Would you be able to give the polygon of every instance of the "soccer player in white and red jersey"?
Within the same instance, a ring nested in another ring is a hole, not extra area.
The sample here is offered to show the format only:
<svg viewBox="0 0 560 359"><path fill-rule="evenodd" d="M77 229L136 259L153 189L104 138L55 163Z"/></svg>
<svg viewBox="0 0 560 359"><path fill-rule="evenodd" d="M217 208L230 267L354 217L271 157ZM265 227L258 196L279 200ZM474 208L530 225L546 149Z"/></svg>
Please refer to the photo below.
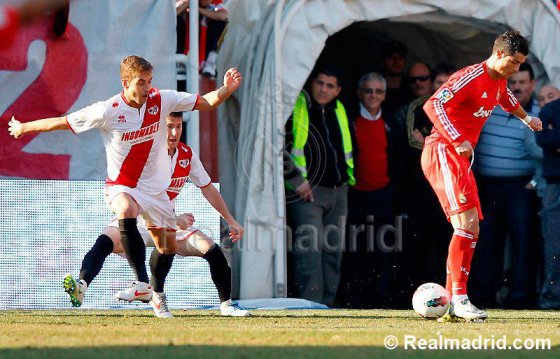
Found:
<svg viewBox="0 0 560 359"><path fill-rule="evenodd" d="M160 90L152 88L153 68L147 60L138 56L127 56L121 63L120 72L123 91L107 100L99 102L63 117L57 117L21 123L14 118L9 122L9 133L16 138L31 132L44 132L69 129L76 133L95 128L100 128L105 147L108 165L105 196L108 206L118 219L123 249L136 277L136 281L128 288L115 294L120 299L131 301L135 300L150 301L154 291L163 292L164 280L171 267L176 249L175 233L176 223L173 205L168 196L166 190L170 182L166 135L166 116L173 111L212 110L230 96L240 86L242 75L234 68L228 70L224 76L224 85L218 89L201 96L173 90ZM145 245L137 227L137 217L141 214L158 250L153 257L153 288L148 283L145 261Z"/></svg>
<svg viewBox="0 0 560 359"><path fill-rule="evenodd" d="M479 233L479 220L483 218L474 177L471 168L473 152L485 121L496 105L513 114L534 131L542 130L542 124L539 119L530 117L519 104L512 92L506 86L507 79L519 70L519 66L524 62L528 53L528 41L517 31L509 31L498 36L495 41L492 54L485 62L466 67L452 75L449 79L426 103L423 108L434 125L431 135L426 138L421 159L423 172L436 193L443 208L454 229L454 233L450 242L447 263L447 280L446 287L452 296L452 302L448 313L441 321L452 320L457 317L467 320L483 320L487 318L486 313L472 305L467 294L467 282L472 259Z"/></svg>
<svg viewBox="0 0 560 359"><path fill-rule="evenodd" d="M171 182L167 189L167 193L171 201L175 199L189 179L201 189L203 195L208 201L220 214L229 226L230 236L235 243L243 237L243 227L234 219L220 194L212 184L210 178L198 157L189 146L179 142L182 130L182 113L174 112L167 117L167 141L170 164ZM191 226L194 220L193 214L187 213L176 217L178 227L177 238L176 254L184 257L189 256L196 256L201 257L208 261L212 279L217 289L220 300L221 314L225 316L246 316L250 313L232 304L231 299L231 270L221 249L214 241L201 231ZM116 218L105 228L90 251L85 255L77 282L69 273L64 280L65 291L69 294L72 305L78 307L82 304L86 290L101 269L106 257L113 253L123 255L123 250ZM166 318L173 317L168 309L166 295L155 291L151 303L156 316ZM154 246L143 221L139 216L138 227L146 246Z"/></svg>

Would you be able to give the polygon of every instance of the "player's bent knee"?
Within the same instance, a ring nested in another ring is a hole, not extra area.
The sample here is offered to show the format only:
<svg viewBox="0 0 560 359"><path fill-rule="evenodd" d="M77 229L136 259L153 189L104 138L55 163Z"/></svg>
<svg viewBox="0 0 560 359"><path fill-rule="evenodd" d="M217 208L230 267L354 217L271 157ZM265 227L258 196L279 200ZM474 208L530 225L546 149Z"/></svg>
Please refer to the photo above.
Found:
<svg viewBox="0 0 560 359"><path fill-rule="evenodd" d="M451 223L455 229L461 229L466 230L473 233L478 237L479 227L479 223L478 212L477 208L472 208L468 210L457 214L456 214L451 217Z"/></svg>
<svg viewBox="0 0 560 359"><path fill-rule="evenodd" d="M188 240L191 246L193 247L203 255L207 253L214 245L216 245L214 241L203 233L202 232L198 232L194 234L188 239Z"/></svg>
<svg viewBox="0 0 560 359"><path fill-rule="evenodd" d="M174 254L176 253L176 249L166 248L157 248L158 252L165 255Z"/></svg>
<svg viewBox="0 0 560 359"><path fill-rule="evenodd" d="M106 227L101 233L109 237L113 243L113 253L120 253L124 252L124 248L123 248L120 236L120 232L118 228L112 227Z"/></svg>
<svg viewBox="0 0 560 359"><path fill-rule="evenodd" d="M116 214L119 219L124 218L135 218L140 214L140 209L138 205L134 199L130 196L124 193L122 193L115 197L111 202L110 206L112 211Z"/></svg>
<svg viewBox="0 0 560 359"><path fill-rule="evenodd" d="M115 214L116 214L118 218L136 218L139 214L139 212L137 206L125 204L116 208Z"/></svg>
<svg viewBox="0 0 560 359"><path fill-rule="evenodd" d="M156 245L157 250L162 254L175 254L177 250L177 244L175 238L166 238L164 241L157 244Z"/></svg>
<svg viewBox="0 0 560 359"><path fill-rule="evenodd" d="M478 213L476 208L467 211L464 225L466 226L463 228L473 233L478 234L479 230L479 222Z"/></svg>

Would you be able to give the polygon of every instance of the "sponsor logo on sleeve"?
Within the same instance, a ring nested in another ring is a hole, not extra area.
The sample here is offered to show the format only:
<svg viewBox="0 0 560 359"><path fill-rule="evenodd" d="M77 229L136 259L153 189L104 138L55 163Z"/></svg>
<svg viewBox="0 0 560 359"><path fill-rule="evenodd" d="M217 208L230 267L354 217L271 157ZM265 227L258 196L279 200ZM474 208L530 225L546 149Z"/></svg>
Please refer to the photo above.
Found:
<svg viewBox="0 0 560 359"><path fill-rule="evenodd" d="M452 99L454 96L451 90L447 88L443 88L438 94L436 97L440 102L445 103Z"/></svg>

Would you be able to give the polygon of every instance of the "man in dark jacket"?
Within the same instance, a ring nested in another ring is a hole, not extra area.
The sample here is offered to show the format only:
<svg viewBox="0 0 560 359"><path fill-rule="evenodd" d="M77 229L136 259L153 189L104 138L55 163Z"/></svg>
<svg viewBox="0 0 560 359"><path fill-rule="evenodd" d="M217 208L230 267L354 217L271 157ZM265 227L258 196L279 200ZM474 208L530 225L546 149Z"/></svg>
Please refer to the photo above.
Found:
<svg viewBox="0 0 560 359"><path fill-rule="evenodd" d="M295 296L332 306L338 288L347 211L347 200L348 184L354 184L352 149L352 144L346 112L341 102L336 99L341 90L337 73L334 69L323 69L313 76L310 85L311 97L305 90L299 95L292 115L286 125L285 168L287 218L293 240L293 274L292 287Z"/></svg>
<svg viewBox="0 0 560 359"><path fill-rule="evenodd" d="M536 133L537 144L543 148L544 155L543 162L543 176L548 183L543 200L542 219L542 226L544 242L545 278L538 302L540 309L560 309L560 269L560 100L556 100L544 106L539 115L543 123L543 131Z"/></svg>

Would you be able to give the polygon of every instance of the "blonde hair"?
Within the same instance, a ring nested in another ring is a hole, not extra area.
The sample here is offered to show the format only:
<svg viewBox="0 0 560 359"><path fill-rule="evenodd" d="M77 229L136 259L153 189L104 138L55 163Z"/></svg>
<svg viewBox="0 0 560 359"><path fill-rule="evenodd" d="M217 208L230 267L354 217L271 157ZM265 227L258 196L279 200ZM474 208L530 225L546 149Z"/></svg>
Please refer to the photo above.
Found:
<svg viewBox="0 0 560 359"><path fill-rule="evenodd" d="M129 80L133 79L137 75L143 72L152 71L153 69L152 65L145 59L141 57L134 55L130 55L132 56L128 56L121 61L120 72L121 80Z"/></svg>

